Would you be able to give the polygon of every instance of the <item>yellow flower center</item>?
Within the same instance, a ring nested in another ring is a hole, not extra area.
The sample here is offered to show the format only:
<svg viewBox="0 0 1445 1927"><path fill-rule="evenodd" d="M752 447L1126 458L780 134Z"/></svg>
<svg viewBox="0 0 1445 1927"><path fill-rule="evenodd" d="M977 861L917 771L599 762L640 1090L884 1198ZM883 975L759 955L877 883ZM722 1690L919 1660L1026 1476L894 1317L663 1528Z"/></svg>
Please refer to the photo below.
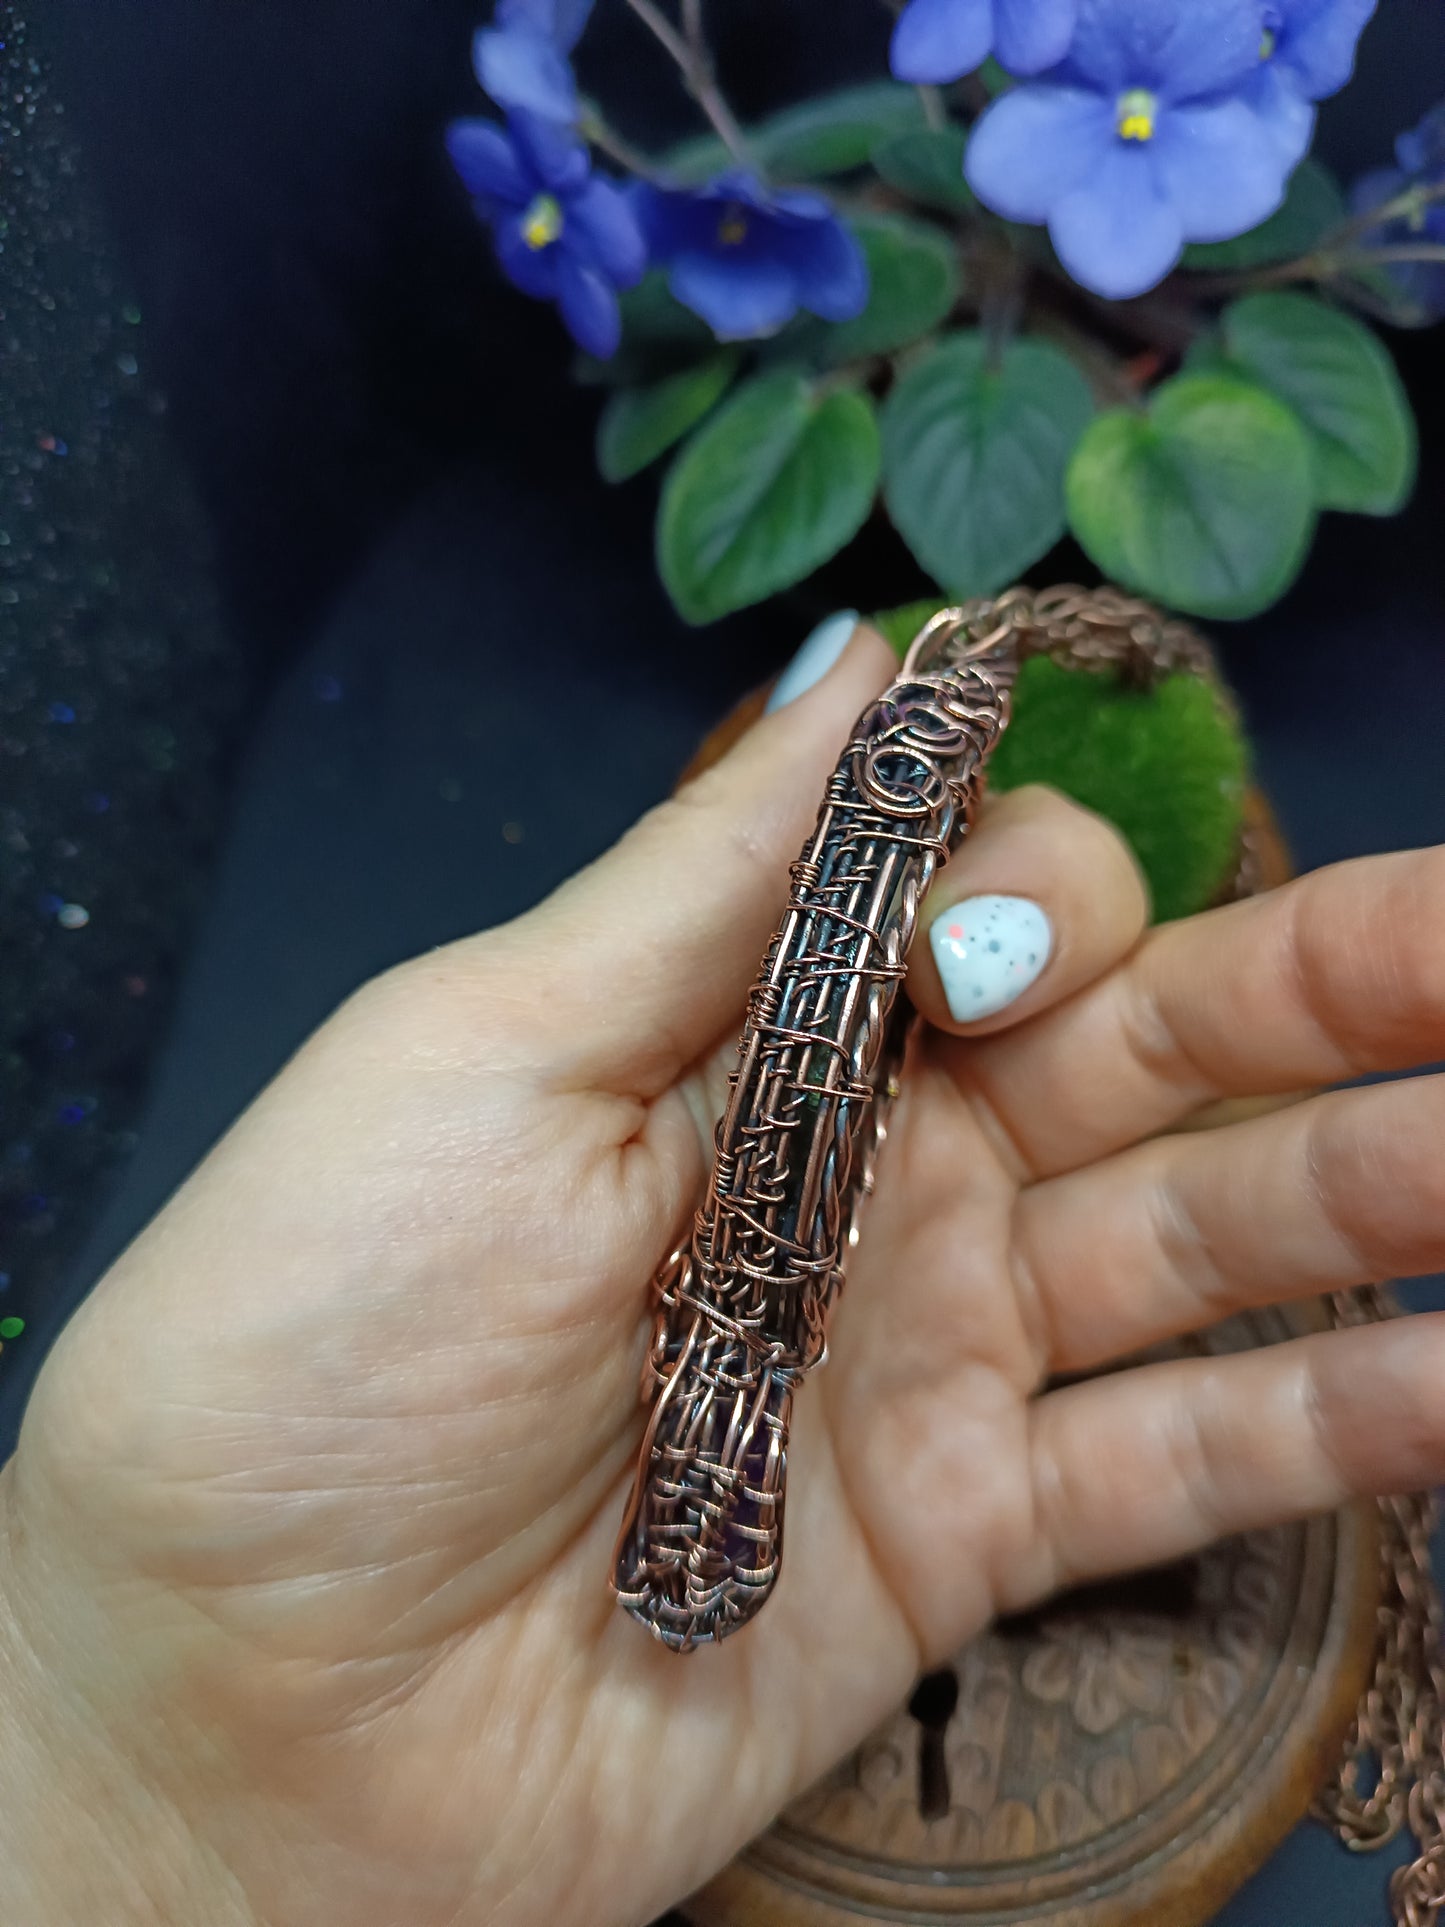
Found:
<svg viewBox="0 0 1445 1927"><path fill-rule="evenodd" d="M1265 28L1262 34L1259 49L1259 57L1261 62L1266 62L1273 56L1277 45L1277 34L1271 28Z"/></svg>
<svg viewBox="0 0 1445 1927"><path fill-rule="evenodd" d="M734 204L728 207L719 223L717 230L718 241L725 247L732 247L740 245L748 234L748 223L741 208Z"/></svg>
<svg viewBox="0 0 1445 1927"><path fill-rule="evenodd" d="M564 220L561 205L553 195L543 193L536 196L525 212L521 226L522 239L530 250L539 251L556 241L563 230Z"/></svg>
<svg viewBox="0 0 1445 1927"><path fill-rule="evenodd" d="M1116 126L1119 136L1125 140L1146 142L1152 138L1155 130L1156 97L1147 89L1136 88L1127 90L1119 96L1116 105Z"/></svg>

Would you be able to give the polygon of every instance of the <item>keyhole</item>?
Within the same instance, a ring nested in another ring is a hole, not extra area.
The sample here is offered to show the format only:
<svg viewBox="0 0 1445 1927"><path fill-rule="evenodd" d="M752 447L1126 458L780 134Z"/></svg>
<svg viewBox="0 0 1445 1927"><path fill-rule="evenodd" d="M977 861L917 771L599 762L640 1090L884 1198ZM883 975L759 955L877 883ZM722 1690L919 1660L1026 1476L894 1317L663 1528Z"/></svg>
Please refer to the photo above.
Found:
<svg viewBox="0 0 1445 1927"><path fill-rule="evenodd" d="M944 1736L958 1705L959 1684L956 1672L949 1667L927 1674L919 1683L909 1703L909 1713L921 1729L919 1738L918 1801L921 1815L926 1819L937 1819L946 1815L950 1807L950 1788Z"/></svg>

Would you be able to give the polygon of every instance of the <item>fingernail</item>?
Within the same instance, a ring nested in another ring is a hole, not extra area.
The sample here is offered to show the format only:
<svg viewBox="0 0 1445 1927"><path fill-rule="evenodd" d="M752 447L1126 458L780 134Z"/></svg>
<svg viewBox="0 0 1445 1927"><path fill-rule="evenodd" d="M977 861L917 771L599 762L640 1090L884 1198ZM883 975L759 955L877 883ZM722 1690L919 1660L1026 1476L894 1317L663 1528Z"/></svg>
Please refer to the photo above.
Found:
<svg viewBox="0 0 1445 1927"><path fill-rule="evenodd" d="M859 622L859 613L855 610L843 610L827 617L814 628L781 674L766 704L766 714L776 711L803 694L820 680L840 657Z"/></svg>
<svg viewBox="0 0 1445 1927"><path fill-rule="evenodd" d="M980 895L963 900L943 910L930 924L930 942L951 1013L958 1022L970 1022L990 1016L1012 1003L1038 978L1050 958L1053 928L1045 911L1031 899L998 895Z"/></svg>

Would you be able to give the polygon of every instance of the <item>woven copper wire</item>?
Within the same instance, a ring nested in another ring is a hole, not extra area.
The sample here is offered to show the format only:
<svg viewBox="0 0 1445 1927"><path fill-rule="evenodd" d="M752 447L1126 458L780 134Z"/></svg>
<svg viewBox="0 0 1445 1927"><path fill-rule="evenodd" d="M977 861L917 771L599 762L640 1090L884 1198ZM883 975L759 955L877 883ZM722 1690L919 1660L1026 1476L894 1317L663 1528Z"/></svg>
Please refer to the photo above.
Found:
<svg viewBox="0 0 1445 1927"><path fill-rule="evenodd" d="M827 1328L895 1097L912 1012L897 999L921 902L935 870L962 838L982 790L985 766L1007 723L1012 686L1023 656L1039 653L1146 685L1178 671L1215 680L1208 648L1192 629L1117 591L1064 587L1036 594L1022 589L941 612L915 638L899 679L860 716L827 789L815 829L793 869L790 900L752 993L709 1186L689 1244L673 1254L655 1279L656 1321L642 1388L652 1407L616 1552L613 1586L622 1605L677 1651L727 1636L761 1609L780 1572L790 1409L798 1380L826 1357Z"/></svg>

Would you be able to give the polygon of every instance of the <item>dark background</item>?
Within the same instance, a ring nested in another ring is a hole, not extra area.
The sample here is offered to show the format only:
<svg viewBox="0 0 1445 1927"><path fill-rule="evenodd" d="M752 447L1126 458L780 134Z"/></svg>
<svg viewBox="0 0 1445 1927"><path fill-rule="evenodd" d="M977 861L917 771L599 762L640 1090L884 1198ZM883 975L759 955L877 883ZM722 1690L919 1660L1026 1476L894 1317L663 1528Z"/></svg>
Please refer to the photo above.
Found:
<svg viewBox="0 0 1445 1927"><path fill-rule="evenodd" d="M52 0L28 11L103 239L75 270L136 302L143 381L164 402L165 488L186 494L212 551L178 555L173 571L204 570L223 639L205 690L167 682L176 733L227 800L215 834L177 840L167 876L112 865L111 889L195 903L148 938L166 989L144 1047L95 1074L89 1098L115 1121L108 1152L67 1166L51 1212L7 1222L5 1306L29 1321L0 1364L0 1450L8 1450L35 1369L69 1308L302 1037L359 981L402 956L516 913L602 847L667 787L699 738L734 696L777 666L816 618L843 600L882 607L922 586L887 542L870 551L866 582L837 571L781 603L705 631L686 630L668 610L651 572L649 480L609 491L595 479L590 446L596 399L569 384L566 340L550 315L501 287L439 146L446 119L480 106L468 69L471 0ZM1328 516L1302 584L1264 618L1215 631L1253 730L1259 768L1301 865L1445 837L1444 389L1439 334L1394 341L1421 416L1424 463L1413 507L1394 522ZM745 114L881 67L887 20L864 0L731 0L715 5L726 79ZM1319 150L1344 176L1387 159L1391 137L1445 92L1445 10L1437 0L1387 0L1363 41L1359 81L1324 111ZM1221 1920L1361 1927L1385 1922L1383 1861L1352 1861L1316 1830L1302 1830ZM633 137L655 141L692 127L664 63L615 0L601 0L583 75ZM562 690L572 739L543 765L527 729ZM125 969L100 917L79 937L112 975ZM1045 573L1075 573L1079 559L1064 551ZM32 828L55 803L33 793Z"/></svg>

